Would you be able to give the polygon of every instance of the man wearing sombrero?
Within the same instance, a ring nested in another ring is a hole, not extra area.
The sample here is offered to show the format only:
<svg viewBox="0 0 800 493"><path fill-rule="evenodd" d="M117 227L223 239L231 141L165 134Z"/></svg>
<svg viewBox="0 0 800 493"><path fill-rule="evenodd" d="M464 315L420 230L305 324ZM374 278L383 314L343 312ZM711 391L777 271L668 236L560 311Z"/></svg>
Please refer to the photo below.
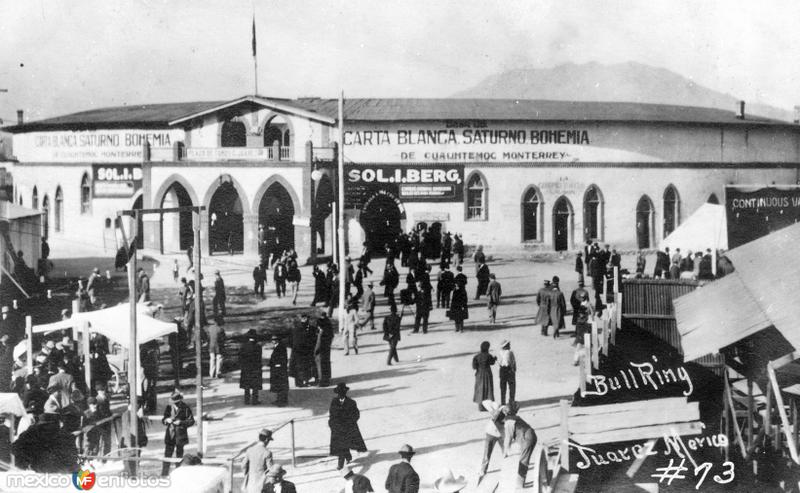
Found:
<svg viewBox="0 0 800 493"><path fill-rule="evenodd" d="M296 493L296 489L294 483L282 479L284 478L286 472L281 465L277 464L270 467L266 477L266 481L261 491L263 493Z"/></svg>
<svg viewBox="0 0 800 493"><path fill-rule="evenodd" d="M467 486L467 482L463 476L455 477L452 470L448 470L443 476L435 480L434 487L437 492L444 493L457 493L462 491Z"/></svg>
<svg viewBox="0 0 800 493"><path fill-rule="evenodd" d="M341 470L346 463L352 460L351 450L366 453L367 449L357 423L361 415L355 401L346 395L349 390L345 383L339 383L334 391L337 396L331 400L329 412L329 426L331 430L330 449L330 455L338 457L337 469Z"/></svg>

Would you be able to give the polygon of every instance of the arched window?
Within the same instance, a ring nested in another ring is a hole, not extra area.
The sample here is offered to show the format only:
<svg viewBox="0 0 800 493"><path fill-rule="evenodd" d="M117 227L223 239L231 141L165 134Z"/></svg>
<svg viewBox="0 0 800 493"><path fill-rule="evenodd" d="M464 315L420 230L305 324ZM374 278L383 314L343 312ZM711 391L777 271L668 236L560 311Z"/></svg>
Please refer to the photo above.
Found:
<svg viewBox="0 0 800 493"><path fill-rule="evenodd" d="M584 198L584 240L589 241L602 240L603 236L602 226L603 224L603 207L602 196L598 188L594 184L587 189Z"/></svg>
<svg viewBox="0 0 800 493"><path fill-rule="evenodd" d="M531 241L542 240L541 230L543 214L542 213L543 202L539 193L535 187L530 186L523 197L522 204L522 237L523 241Z"/></svg>
<svg viewBox="0 0 800 493"><path fill-rule="evenodd" d="M80 194L80 210L81 214L91 213L91 185L88 173L84 173L81 181Z"/></svg>
<svg viewBox="0 0 800 493"><path fill-rule="evenodd" d="M55 198L54 211L54 228L57 233L63 231L64 224L63 223L63 197L62 190L59 185L56 190Z"/></svg>
<svg viewBox="0 0 800 493"><path fill-rule="evenodd" d="M708 197L707 202L707 203L714 204L719 204L719 199L718 199L716 194L714 193L713 193Z"/></svg>
<svg viewBox="0 0 800 493"><path fill-rule="evenodd" d="M483 179L479 173L474 172L467 181L466 202L466 220L487 220L486 194L487 189Z"/></svg>
<svg viewBox="0 0 800 493"><path fill-rule="evenodd" d="M42 236L45 238L49 238L50 211L49 198L47 194L45 194L42 201Z"/></svg>
<svg viewBox="0 0 800 493"><path fill-rule="evenodd" d="M663 236L665 237L675 230L680 221L680 203L678 193L674 186L669 185L664 192L663 201L664 212L663 215Z"/></svg>
<svg viewBox="0 0 800 493"><path fill-rule="evenodd" d="M39 209L38 191L36 186L33 187L32 196L32 208L34 209Z"/></svg>
<svg viewBox="0 0 800 493"><path fill-rule="evenodd" d="M653 231L655 228L651 225L653 224L654 210L653 204L651 200L647 195L643 195L637 204L636 211L636 223L637 245L638 249L646 249L651 248L654 239Z"/></svg>
<svg viewBox="0 0 800 493"><path fill-rule="evenodd" d="M246 128L243 122L233 121L226 121L222 124L221 135L221 147L246 147Z"/></svg>

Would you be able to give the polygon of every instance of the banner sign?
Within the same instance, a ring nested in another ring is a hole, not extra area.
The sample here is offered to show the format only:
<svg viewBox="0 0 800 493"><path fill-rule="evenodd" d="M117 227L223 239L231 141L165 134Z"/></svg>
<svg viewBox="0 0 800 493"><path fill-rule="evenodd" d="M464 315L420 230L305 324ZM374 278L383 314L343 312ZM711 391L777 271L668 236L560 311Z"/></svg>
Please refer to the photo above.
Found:
<svg viewBox="0 0 800 493"><path fill-rule="evenodd" d="M381 192L394 197L403 202L463 202L464 165L426 165L414 166L374 165L345 165L345 208L361 209L370 198Z"/></svg>
<svg viewBox="0 0 800 493"><path fill-rule="evenodd" d="M728 238L728 247L732 249L795 223L800 219L800 186L779 186L760 188L736 186L728 186L725 191Z"/></svg>
<svg viewBox="0 0 800 493"><path fill-rule="evenodd" d="M93 196L97 198L130 198L142 185L142 170L141 165L101 164L92 164L93 174Z"/></svg>
<svg viewBox="0 0 800 493"><path fill-rule="evenodd" d="M54 162L63 163L86 162L123 163L141 163L143 159L143 144L149 144L154 149L171 149L176 141L184 140L184 129L155 129L151 130L133 129L107 129L103 130L34 132L14 135L14 151L21 162Z"/></svg>

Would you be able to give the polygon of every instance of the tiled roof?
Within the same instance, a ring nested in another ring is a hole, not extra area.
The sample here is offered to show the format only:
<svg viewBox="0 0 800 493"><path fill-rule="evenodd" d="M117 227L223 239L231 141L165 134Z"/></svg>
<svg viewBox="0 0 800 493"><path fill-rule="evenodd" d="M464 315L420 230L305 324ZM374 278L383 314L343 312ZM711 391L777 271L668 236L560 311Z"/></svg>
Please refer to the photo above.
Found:
<svg viewBox="0 0 800 493"><path fill-rule="evenodd" d="M358 98L345 100L345 121L412 121L475 120L503 121L650 122L722 125L765 125L792 126L789 122L748 115L745 120L738 119L733 111L687 106L616 102L598 102L496 99L425 99ZM171 122L227 104L223 101L121 106L91 110L4 128L7 132L17 133L43 130L66 129L165 127ZM292 100L280 100L282 105L338 119L337 99L300 98ZM259 97L267 102L271 98Z"/></svg>

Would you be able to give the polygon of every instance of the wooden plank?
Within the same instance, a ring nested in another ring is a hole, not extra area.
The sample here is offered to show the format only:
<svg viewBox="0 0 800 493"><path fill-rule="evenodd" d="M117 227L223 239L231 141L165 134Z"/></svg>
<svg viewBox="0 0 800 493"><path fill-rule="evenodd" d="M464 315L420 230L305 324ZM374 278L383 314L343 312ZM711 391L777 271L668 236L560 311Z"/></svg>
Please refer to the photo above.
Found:
<svg viewBox="0 0 800 493"><path fill-rule="evenodd" d="M626 318L632 319L649 320L675 320L675 317L671 315L655 314L631 313L625 313L621 315Z"/></svg>
<svg viewBox="0 0 800 493"><path fill-rule="evenodd" d="M726 400L727 406L731 413L732 421L734 427L737 443L739 444L742 457L746 456L746 451L747 449L742 437L741 431L736 417L734 404L732 399L730 386L728 376L726 371L724 378L724 393Z"/></svg>
<svg viewBox="0 0 800 493"><path fill-rule="evenodd" d="M671 397L667 398L632 401L623 403L610 404L591 406L574 406L569 408L569 416L594 415L607 414L635 410L657 410L663 408L680 408L686 405L687 401L686 397Z"/></svg>
<svg viewBox="0 0 800 493"><path fill-rule="evenodd" d="M560 410L561 414L560 421L560 447L561 467L568 471L569 469L569 440L568 419L568 415L570 407L569 401L563 398L560 402Z"/></svg>
<svg viewBox="0 0 800 493"><path fill-rule="evenodd" d="M620 430L613 430L604 432L575 434L571 436L572 440L582 445L589 445L596 444L638 440L645 440L653 438L660 438L666 435L671 436L672 434L683 435L696 435L701 433L703 428L702 422L696 421L691 422L675 423L638 427Z"/></svg>
<svg viewBox="0 0 800 493"><path fill-rule="evenodd" d="M555 493L572 493L576 492L579 476L578 474L563 474L559 476L559 477L552 490Z"/></svg>
<svg viewBox="0 0 800 493"><path fill-rule="evenodd" d="M599 341L598 324L594 320L592 325L591 340L591 349L590 353L592 368L595 369L599 369Z"/></svg>
<svg viewBox="0 0 800 493"><path fill-rule="evenodd" d="M608 326L604 326L603 330L602 347L603 356L607 356L609 347L610 335L609 335L612 329L611 327L615 324L615 317Z"/></svg>
<svg viewBox="0 0 800 493"><path fill-rule="evenodd" d="M798 455L797 446L793 439L783 400L782 394L778 385L773 362L768 362L767 367L768 373L771 385L774 389L775 398L781 422L781 427L788 443L790 454L792 459L796 464L800 464L800 458Z"/></svg>
<svg viewBox="0 0 800 493"><path fill-rule="evenodd" d="M700 419L699 406L697 402L692 402L679 409L671 408L644 411L640 410L617 413L601 416L581 416L569 418L569 427L570 433L583 433L602 432L617 429L622 429L652 425L666 424L670 423L695 421Z"/></svg>

